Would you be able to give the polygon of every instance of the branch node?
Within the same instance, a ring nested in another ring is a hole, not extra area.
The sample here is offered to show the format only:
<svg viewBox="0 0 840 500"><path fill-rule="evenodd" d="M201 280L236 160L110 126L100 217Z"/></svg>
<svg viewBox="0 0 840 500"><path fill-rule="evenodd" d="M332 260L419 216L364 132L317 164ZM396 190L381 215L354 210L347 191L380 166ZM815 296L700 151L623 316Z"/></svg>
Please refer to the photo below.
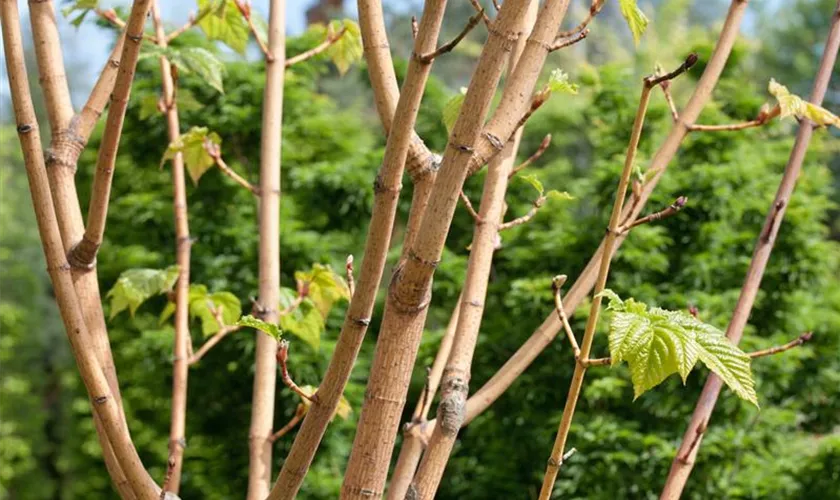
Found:
<svg viewBox="0 0 840 500"><path fill-rule="evenodd" d="M649 76L644 79L644 83L648 88L652 88L666 81L672 80L688 70L698 62L698 55L695 53L691 53L679 67L672 72L659 76Z"/></svg>

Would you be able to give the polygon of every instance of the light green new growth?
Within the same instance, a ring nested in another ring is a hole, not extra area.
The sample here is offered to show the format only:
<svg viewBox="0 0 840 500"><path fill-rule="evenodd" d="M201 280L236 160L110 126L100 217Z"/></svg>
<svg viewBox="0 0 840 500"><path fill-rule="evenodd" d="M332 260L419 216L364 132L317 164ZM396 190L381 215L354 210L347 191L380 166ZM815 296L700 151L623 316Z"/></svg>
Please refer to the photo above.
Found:
<svg viewBox="0 0 840 500"><path fill-rule="evenodd" d="M738 396L758 406L757 398L750 368L750 358L729 340L722 331L697 319L685 312L664 310L656 307L650 307L633 299L623 300L608 288L599 294L611 300L607 310L612 312L609 336L609 345L612 366L625 360L629 365L636 398L660 383L673 373L679 373L684 382L692 369L699 360L722 379Z"/></svg>

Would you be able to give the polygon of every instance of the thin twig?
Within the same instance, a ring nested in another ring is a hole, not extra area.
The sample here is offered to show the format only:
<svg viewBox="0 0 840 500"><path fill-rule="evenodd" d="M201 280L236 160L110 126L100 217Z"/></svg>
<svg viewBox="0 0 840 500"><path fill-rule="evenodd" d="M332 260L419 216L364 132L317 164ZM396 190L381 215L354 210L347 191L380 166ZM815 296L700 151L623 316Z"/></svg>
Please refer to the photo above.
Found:
<svg viewBox="0 0 840 500"><path fill-rule="evenodd" d="M247 1L235 0L235 4L247 23L251 32L256 40L267 61L272 63L274 60L274 56L269 49L265 42L260 38L259 33L253 21L253 17L251 16L250 5Z"/></svg>
<svg viewBox="0 0 840 500"><path fill-rule="evenodd" d="M749 121L731 124L713 125L694 124L688 127L688 131L704 131L708 132L725 131L737 131L762 126L767 123L775 117L779 116L781 111L780 106L778 105L769 110L762 109L759 114L755 119Z"/></svg>
<svg viewBox="0 0 840 500"><path fill-rule="evenodd" d="M302 420L306 413L306 405L302 404L299 404L294 415L282 428L275 432L269 437L269 441L273 443L282 437L286 434L292 429Z"/></svg>
<svg viewBox="0 0 840 500"><path fill-rule="evenodd" d="M662 82L660 85L660 89L662 90L664 97L668 105L674 122L678 122L679 118L679 114L677 109L672 95L670 91L670 82Z"/></svg>
<svg viewBox="0 0 840 500"><path fill-rule="evenodd" d="M515 130L517 130L523 126L536 110L537 110L547 101L551 94L549 90L537 92L532 99L531 105L528 109L522 116L517 123Z"/></svg>
<svg viewBox="0 0 840 500"><path fill-rule="evenodd" d="M207 8L196 14L191 13L187 22L166 36L167 43L171 43L176 38L200 23L205 17L211 13L213 9Z"/></svg>
<svg viewBox="0 0 840 500"><path fill-rule="evenodd" d="M259 197L260 193L259 189L230 168L222 158L219 145L207 139L205 139L203 146L209 155L222 172L236 182L236 183L252 192L255 196Z"/></svg>
<svg viewBox="0 0 840 500"><path fill-rule="evenodd" d="M550 47L550 52L556 51L575 44L581 41L587 37L590 32L588 28L583 30L575 36L567 38L562 38L555 40L554 44Z"/></svg>
<svg viewBox="0 0 840 500"><path fill-rule="evenodd" d="M587 367L599 366L603 366L611 364L611 357L605 357L601 358L596 358L580 359L579 361L583 366Z"/></svg>
<svg viewBox="0 0 840 500"><path fill-rule="evenodd" d="M112 24L116 28L119 30L125 30L126 22L117 15L113 8L105 10L96 8L98 9L93 9L96 14L101 18ZM157 40L154 36L144 33L143 35L143 39L152 43L157 44Z"/></svg>
<svg viewBox="0 0 840 500"><path fill-rule="evenodd" d="M558 38L567 38L575 35L583 31L592 21L598 14L602 8L606 0L593 0L592 4L586 17L574 28L570 30L558 33Z"/></svg>
<svg viewBox="0 0 840 500"><path fill-rule="evenodd" d="M699 59L697 53L691 53L680 66L671 72L663 75L653 75L646 78L644 80L645 85L652 88L663 83L663 82L670 81L687 71L696 64Z"/></svg>
<svg viewBox="0 0 840 500"><path fill-rule="evenodd" d="M519 165L512 169L509 175L509 179L517 174L517 173L526 168L542 156L549 146L552 138L551 134L547 134L544 138L535 152L528 158Z"/></svg>
<svg viewBox="0 0 840 500"><path fill-rule="evenodd" d="M561 292L561 288L567 279L567 275L557 275L552 281L552 286L555 304L555 309L566 333L568 339L572 347L574 356L577 360L580 354L580 348L570 325L564 308L562 303Z"/></svg>
<svg viewBox="0 0 840 500"><path fill-rule="evenodd" d="M420 413L419 418L412 420L411 424L415 425L421 423L425 420L424 413L427 409L431 407L431 385L432 387L431 378L432 370L427 365L426 372L425 381L418 406L423 409Z"/></svg>
<svg viewBox="0 0 840 500"><path fill-rule="evenodd" d="M412 16L411 19L411 23L412 39L415 41L419 32L419 27L416 16Z"/></svg>
<svg viewBox="0 0 840 500"><path fill-rule="evenodd" d="M302 398L314 403L314 396L311 396L301 389L292 379L288 371L287 365L289 342L285 340L281 340L278 344L277 353L276 357L281 369L281 378L283 383Z"/></svg>
<svg viewBox="0 0 840 500"><path fill-rule="evenodd" d="M467 210L474 220L475 222L479 222L480 218L478 214L474 208L470 200L462 189L460 192L460 197L464 204Z"/></svg>
<svg viewBox="0 0 840 500"><path fill-rule="evenodd" d="M480 14L488 30L491 26L491 20L486 14L485 10L481 4L476 0L469 0L471 4L478 14Z"/></svg>
<svg viewBox="0 0 840 500"><path fill-rule="evenodd" d="M223 320L221 307L210 307L211 312L219 326L219 330L209 339L193 354L188 359L188 364L191 365L197 363L208 351L222 340L226 336L241 329L241 327L237 325L226 325Z"/></svg>
<svg viewBox="0 0 840 500"><path fill-rule="evenodd" d="M346 279L349 291L351 299L355 292L354 267L354 258L352 254L347 256L345 267Z"/></svg>
<svg viewBox="0 0 840 500"><path fill-rule="evenodd" d="M534 202L528 213L511 221L504 223L499 226L499 232L524 224L532 219L543 205L546 199L547 198L541 194Z"/></svg>
<svg viewBox="0 0 840 500"><path fill-rule="evenodd" d="M346 27L335 33L328 34L325 40L318 45L293 57L286 59L285 66L287 69L293 65L309 59L323 52L338 41L345 35L347 29Z"/></svg>
<svg viewBox="0 0 840 500"><path fill-rule="evenodd" d="M687 197L683 196L679 196L670 206L662 210L637 219L631 224L627 226L619 228L619 233L625 233L638 226L646 223L658 221L671 216L679 212L687 203Z"/></svg>
<svg viewBox="0 0 840 500"><path fill-rule="evenodd" d="M470 18L461 32L453 39L449 42L442 45L430 53L417 56L420 61L425 63L429 63L437 57L453 50L457 45L478 23L484 13L483 9Z"/></svg>
<svg viewBox="0 0 840 500"><path fill-rule="evenodd" d="M175 457L171 453L167 461L167 468L166 472L160 493L160 500L165 500L167 492L173 473L176 463Z"/></svg>
<svg viewBox="0 0 840 500"><path fill-rule="evenodd" d="M813 336L813 332L805 332L795 339L785 344L748 353L749 358L757 358L771 355L783 352L801 345L810 340Z"/></svg>

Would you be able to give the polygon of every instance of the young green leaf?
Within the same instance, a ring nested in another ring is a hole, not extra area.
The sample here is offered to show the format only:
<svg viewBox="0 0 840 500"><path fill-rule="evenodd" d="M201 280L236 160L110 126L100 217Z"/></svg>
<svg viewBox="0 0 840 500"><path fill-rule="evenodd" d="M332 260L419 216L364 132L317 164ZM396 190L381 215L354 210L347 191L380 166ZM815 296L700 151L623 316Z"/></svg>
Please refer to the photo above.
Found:
<svg viewBox="0 0 840 500"><path fill-rule="evenodd" d="M234 0L198 0L198 5L201 12L208 8L211 12L203 16L198 24L210 40L220 41L240 54L244 55L246 50L249 37L249 27L246 20L238 9Z"/></svg>
<svg viewBox="0 0 840 500"><path fill-rule="evenodd" d="M311 270L307 272L299 271L295 272L295 279L308 287L307 297L311 299L318 309L322 316L326 317L335 302L341 299L350 299L349 289L344 279L337 274L328 266L319 264L315 264Z"/></svg>
<svg viewBox="0 0 840 500"><path fill-rule="evenodd" d="M790 92L786 87L771 79L768 88L769 92L777 99L780 109L780 117L784 118L788 117L807 118L822 127L826 127L830 125L840 128L840 118L829 111L821 107L811 103Z"/></svg>
<svg viewBox="0 0 840 500"><path fill-rule="evenodd" d="M278 341L282 336L282 330L278 325L266 322L251 315L245 315L240 318L235 325L253 328L263 332L273 337Z"/></svg>
<svg viewBox="0 0 840 500"><path fill-rule="evenodd" d="M325 326L324 319L312 300L304 298L301 303L287 314L281 315L279 320L280 326L284 331L287 331L305 342L317 351L320 345L320 338ZM291 304L288 293L281 293L280 306L281 310L288 309Z"/></svg>
<svg viewBox="0 0 840 500"><path fill-rule="evenodd" d="M569 75L559 68L552 70L546 87L549 92L558 92L576 95L578 92L579 87L576 83L571 83L569 79Z"/></svg>
<svg viewBox="0 0 840 500"><path fill-rule="evenodd" d="M339 416L342 420L346 420L352 412L352 408L346 398L342 395L334 412L332 418ZM318 388L309 385L299 387L303 393L311 397L316 393ZM305 407L308 410L312 403L309 399L301 398L302 403Z"/></svg>
<svg viewBox="0 0 840 500"><path fill-rule="evenodd" d="M636 398L657 385L673 373L679 373L684 383L688 375L699 360L715 373L740 397L758 406L757 399L750 369L750 358L726 338L724 333L684 312L651 307L631 299L623 301L612 291L604 290L601 295L611 300L608 309L612 311L609 338L612 365L625 361L629 364Z"/></svg>
<svg viewBox="0 0 840 500"><path fill-rule="evenodd" d="M206 49L199 47L186 47L180 48L170 47L166 49L166 53L171 63L178 67L182 74L186 74L193 73L220 93L224 93L223 84L223 80L226 70L224 65L213 53Z"/></svg>
<svg viewBox="0 0 840 500"><path fill-rule="evenodd" d="M543 196L545 190L543 185L536 175L532 174L527 174L519 176L520 179L526 182L532 186L539 194L539 196Z"/></svg>
<svg viewBox="0 0 840 500"><path fill-rule="evenodd" d="M230 292L223 291L208 294L205 285L191 285L189 296L189 311L191 319L197 319L201 321L203 336L210 336L219 331L223 325L234 325L241 315L241 304L238 298ZM219 311L222 323L221 326L213 311Z"/></svg>
<svg viewBox="0 0 840 500"><path fill-rule="evenodd" d="M69 22L74 26L78 28L90 12L94 9L98 7L98 0L77 0L64 7L61 12L66 18L77 11L79 13Z"/></svg>
<svg viewBox="0 0 840 500"><path fill-rule="evenodd" d="M178 266L171 266L165 269L131 269L123 272L107 295L110 300L110 314L108 318L112 319L123 310L128 309L131 316L135 314L138 307L151 296L167 292L171 290L178 278Z"/></svg>
<svg viewBox="0 0 840 500"><path fill-rule="evenodd" d="M221 138L214 132L209 132L206 127L194 127L187 132L181 135L179 139L169 144L161 161L161 166L167 161L173 158L179 153L183 154L184 163L194 183L198 183L199 178L210 168L214 165L215 161L205 147L205 141L208 141L214 145L219 146L221 142Z"/></svg>
<svg viewBox="0 0 840 500"><path fill-rule="evenodd" d="M545 195L549 200L560 201L564 201L575 200L574 196L569 193L565 191L549 190Z"/></svg>
<svg viewBox="0 0 840 500"><path fill-rule="evenodd" d="M445 104L442 110L442 122L445 126L449 134L457 119L462 107L467 89L466 87L462 87L459 94L457 94L448 100Z"/></svg>
<svg viewBox="0 0 840 500"><path fill-rule="evenodd" d="M359 26L355 21L348 19L332 21L326 31L329 33L337 33L344 29L345 33L324 52L329 56L341 75L345 74L353 64L361 60L363 53L362 39Z"/></svg>
<svg viewBox="0 0 840 500"><path fill-rule="evenodd" d="M635 43L638 45L639 42L648 25L649 21L645 14L637 5L637 0L619 0L620 12L625 19L633 35Z"/></svg>

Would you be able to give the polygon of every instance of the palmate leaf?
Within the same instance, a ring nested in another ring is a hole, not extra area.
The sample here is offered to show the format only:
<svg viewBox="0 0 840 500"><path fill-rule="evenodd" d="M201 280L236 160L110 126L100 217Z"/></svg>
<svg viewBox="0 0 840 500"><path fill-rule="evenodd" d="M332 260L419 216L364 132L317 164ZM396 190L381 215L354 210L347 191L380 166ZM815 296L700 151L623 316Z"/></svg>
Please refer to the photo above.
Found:
<svg viewBox="0 0 840 500"><path fill-rule="evenodd" d="M250 30L246 20L237 7L234 0L197 0L201 18L198 24L210 40L220 41L238 53L244 55L247 48ZM206 9L211 11L208 15L201 15Z"/></svg>
<svg viewBox="0 0 840 500"><path fill-rule="evenodd" d="M181 48L168 48L167 51L171 63L178 67L181 72L185 74L193 73L220 93L224 93L223 84L223 80L226 70L224 64L209 50L199 47L185 47Z"/></svg>
<svg viewBox="0 0 840 500"><path fill-rule="evenodd" d="M326 317L335 302L341 299L350 300L349 288L343 278L336 273L328 266L320 264L314 264L312 269L306 272L300 271L295 272L295 277L296 281L304 283L308 286L308 296L313 302L322 316Z"/></svg>
<svg viewBox="0 0 840 500"><path fill-rule="evenodd" d="M769 92L777 99L780 109L780 117L784 118L788 117L807 118L815 123L819 126L824 127L832 125L836 127L840 128L840 118L829 111L821 107L811 103L790 92L786 87L771 79L768 88Z"/></svg>
<svg viewBox="0 0 840 500"><path fill-rule="evenodd" d="M213 309L220 310L223 325L235 325L242 315L241 303L237 297L228 291L220 291L209 293L207 287L201 284L190 284L188 298L190 319L199 319L201 323L203 336L210 336L219 331L221 327L213 313ZM175 302L169 302L162 312L159 318L159 324L164 323L175 311Z"/></svg>
<svg viewBox="0 0 840 500"><path fill-rule="evenodd" d="M111 319L124 310L128 309L132 317L140 305L152 296L170 291L177 280L179 269L177 265L162 269L130 269L123 272L107 295L110 300L110 313L109 318Z"/></svg>
<svg viewBox="0 0 840 500"><path fill-rule="evenodd" d="M750 369L750 358L726 338L723 332L681 311L670 311L645 305L632 299L622 301L613 291L605 290L601 295L611 300L607 310L612 311L609 338L612 365L625 361L629 364L636 398L660 383L673 373L679 373L684 382L690 372L699 360L722 379L738 396L758 406L757 398Z"/></svg>
<svg viewBox="0 0 840 500"><path fill-rule="evenodd" d="M221 138L214 132L209 132L206 127L194 127L187 132L181 135L179 139L170 143L161 160L161 166L167 161L173 158L180 152L183 156L184 163L194 183L198 183L199 178L210 168L214 165L215 161L205 147L205 141L208 141L214 145L219 146L221 142Z"/></svg>
<svg viewBox="0 0 840 500"><path fill-rule="evenodd" d="M251 315L244 315L235 323L239 326L250 327L261 331L273 337L278 341L282 336L282 331L278 325L266 322Z"/></svg>
<svg viewBox="0 0 840 500"><path fill-rule="evenodd" d="M619 0L620 12L625 19L632 33L635 43L638 44L649 23L648 19L642 10L638 7L637 0Z"/></svg>
<svg viewBox="0 0 840 500"><path fill-rule="evenodd" d="M325 55L329 56L341 75L344 75L352 65L361 60L363 53L362 39L359 25L354 21L349 19L332 21L327 29L327 33L337 33L344 29L345 33L325 51Z"/></svg>
<svg viewBox="0 0 840 500"><path fill-rule="evenodd" d="M302 340L317 351L320 346L321 335L325 328L325 322L323 317L312 300L308 298L304 298L299 305L286 314L281 314L279 321L281 328ZM296 297L296 292L286 287L280 289L280 311L289 309Z"/></svg>

